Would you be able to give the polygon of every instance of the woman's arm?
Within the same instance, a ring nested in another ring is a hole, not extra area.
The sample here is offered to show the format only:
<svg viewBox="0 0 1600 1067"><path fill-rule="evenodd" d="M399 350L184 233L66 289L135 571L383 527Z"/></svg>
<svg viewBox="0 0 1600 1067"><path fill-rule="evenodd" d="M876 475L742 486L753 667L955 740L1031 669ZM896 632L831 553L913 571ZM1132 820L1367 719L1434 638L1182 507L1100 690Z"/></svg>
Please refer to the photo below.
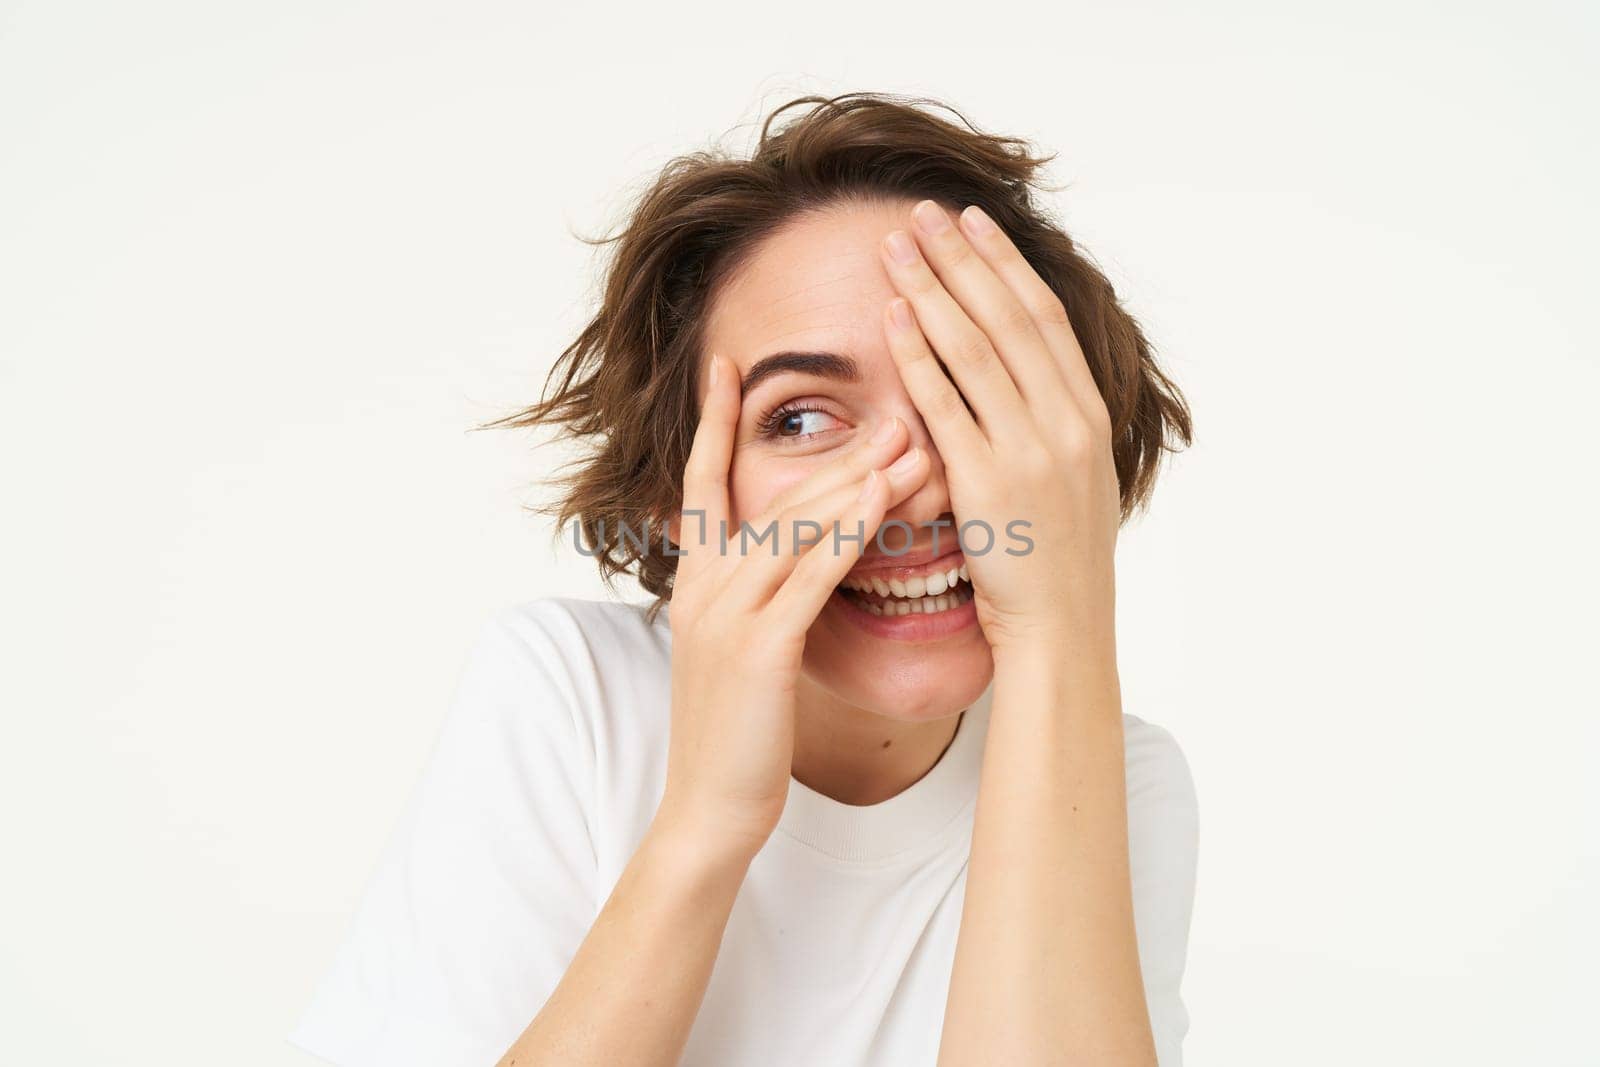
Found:
<svg viewBox="0 0 1600 1067"><path fill-rule="evenodd" d="M1061 300L985 213L969 206L957 222L931 200L913 209L913 224L884 241L884 264L902 299L891 301L883 325L896 366L943 456L958 529L979 521L989 526L990 550L966 553L980 624L995 656L995 690L976 812L968 881L939 1058L944 1067L986 1063L1155 1065L1156 1053L1141 976L1131 888L1122 722L1115 650L1115 542L1120 523L1120 495L1109 415Z"/></svg>
<svg viewBox="0 0 1600 1067"><path fill-rule="evenodd" d="M966 896L940 1051L940 1064L988 1063L1156 1064L1137 950L1129 870L1123 731L1117 673L1110 643L1087 635L1084 644L1009 651L997 664L994 700L976 814Z"/></svg>
<svg viewBox="0 0 1600 1067"><path fill-rule="evenodd" d="M731 909L752 856L737 849L719 849L714 842L658 814L551 997L531 1024L499 1061L500 1066L547 1064L578 1065L627 1064L641 1067L677 1065L704 995Z"/></svg>
<svg viewBox="0 0 1600 1067"><path fill-rule="evenodd" d="M653 823L549 999L499 1063L570 1067L675 1064L681 1056L708 983L723 933L747 867L778 823L791 781L794 738L794 694L808 630L861 551L864 539L822 549L797 542L802 519L821 529L875 530L889 507L905 499L929 477L930 459L918 449L906 454L910 434L901 420L891 419L882 432L781 494L755 522L756 529L777 528L771 554L723 551L717 531L734 528L727 485L740 406L739 374L730 361L712 356L698 429L684 476L684 508L672 536L681 549L672 602L672 720L665 791ZM910 457L902 469L891 462L904 453Z"/></svg>

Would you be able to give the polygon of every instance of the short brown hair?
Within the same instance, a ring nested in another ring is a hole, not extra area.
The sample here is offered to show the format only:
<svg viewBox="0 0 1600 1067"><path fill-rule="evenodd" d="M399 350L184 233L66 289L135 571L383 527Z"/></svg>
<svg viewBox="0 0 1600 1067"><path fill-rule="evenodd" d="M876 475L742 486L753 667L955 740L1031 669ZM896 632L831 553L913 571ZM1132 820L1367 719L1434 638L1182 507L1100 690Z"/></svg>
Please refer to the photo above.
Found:
<svg viewBox="0 0 1600 1067"><path fill-rule="evenodd" d="M550 425L587 448L558 479L562 495L543 511L554 515L559 529L575 518L609 585L620 574L633 574L659 604L670 597L676 558L659 550L666 522L681 510L682 474L698 420L697 381L708 301L716 285L780 226L805 213L854 199L931 198L956 211L976 203L999 224L1064 305L1110 414L1123 520L1148 502L1163 453L1191 444L1191 416L1183 396L1157 365L1141 327L1119 302L1112 285L1038 201L1040 172L1055 156L1035 156L1025 140L982 132L949 105L927 98L862 92L794 98L768 115L749 159L707 149L672 158L638 200L620 232L589 244L616 243L603 278L599 309L551 368L538 402L479 428ZM810 107L774 131L774 120L793 108ZM959 126L929 110L941 108L962 121ZM641 552L639 533L651 531Z"/></svg>

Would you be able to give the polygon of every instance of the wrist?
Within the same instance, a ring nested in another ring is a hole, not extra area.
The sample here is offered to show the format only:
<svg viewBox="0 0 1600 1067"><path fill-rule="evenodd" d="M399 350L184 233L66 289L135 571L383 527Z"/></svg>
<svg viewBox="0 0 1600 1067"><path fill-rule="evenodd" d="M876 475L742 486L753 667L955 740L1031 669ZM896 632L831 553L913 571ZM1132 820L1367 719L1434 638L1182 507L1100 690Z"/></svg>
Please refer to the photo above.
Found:
<svg viewBox="0 0 1600 1067"><path fill-rule="evenodd" d="M1035 695L1046 705L1120 707L1120 679L1113 631L1107 630L1080 630L1036 634L1029 639L995 646L993 650L996 690Z"/></svg>
<svg viewBox="0 0 1600 1067"><path fill-rule="evenodd" d="M685 806L663 799L648 830L648 836L659 851L684 869L713 875L735 873L742 878L744 871L765 842L767 835L758 831L744 832L712 819L697 816Z"/></svg>
<svg viewBox="0 0 1600 1067"><path fill-rule="evenodd" d="M1116 666L1116 639L1114 616L1108 613L1062 613L1050 619L1015 628L1019 632L991 641L991 648L997 672L1013 670L1030 672L1041 671L1077 674L1086 669L1115 672Z"/></svg>
<svg viewBox="0 0 1600 1067"><path fill-rule="evenodd" d="M1114 654L1116 615L1114 590L1089 581L1063 581L1035 590L1029 603L994 605L985 622L985 633L996 656L1023 661L1042 658L1057 660L1064 654L1079 654L1090 650Z"/></svg>
<svg viewBox="0 0 1600 1067"><path fill-rule="evenodd" d="M684 932L693 924L708 922L719 926L725 922L747 874L748 860L707 849L676 823L659 819L653 821L640 841L618 885L627 887L628 898L634 902L633 907L647 910L665 924Z"/></svg>

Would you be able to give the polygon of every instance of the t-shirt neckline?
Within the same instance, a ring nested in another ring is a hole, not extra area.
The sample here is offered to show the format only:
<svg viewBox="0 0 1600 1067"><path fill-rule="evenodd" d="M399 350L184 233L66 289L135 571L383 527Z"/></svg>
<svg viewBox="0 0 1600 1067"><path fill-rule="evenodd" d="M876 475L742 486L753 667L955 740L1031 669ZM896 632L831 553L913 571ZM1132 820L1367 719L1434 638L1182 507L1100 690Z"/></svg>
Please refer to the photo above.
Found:
<svg viewBox="0 0 1600 1067"><path fill-rule="evenodd" d="M903 854L919 853L943 839L949 827L975 803L992 691L992 684L961 716L952 740L932 768L912 785L886 800L870 805L849 805L820 793L792 777L778 830L794 840L837 859L855 862L879 861Z"/></svg>

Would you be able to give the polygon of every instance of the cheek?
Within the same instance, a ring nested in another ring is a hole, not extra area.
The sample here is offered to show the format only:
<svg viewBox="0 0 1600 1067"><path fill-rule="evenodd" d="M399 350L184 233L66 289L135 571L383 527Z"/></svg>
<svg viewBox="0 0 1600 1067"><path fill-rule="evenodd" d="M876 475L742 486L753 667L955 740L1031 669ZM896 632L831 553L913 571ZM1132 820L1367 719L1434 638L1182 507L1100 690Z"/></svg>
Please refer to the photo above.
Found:
<svg viewBox="0 0 1600 1067"><path fill-rule="evenodd" d="M765 512L778 496L802 482L812 471L811 465L795 460L786 461L770 457L747 457L736 456L730 471L730 504L734 523L751 520Z"/></svg>

